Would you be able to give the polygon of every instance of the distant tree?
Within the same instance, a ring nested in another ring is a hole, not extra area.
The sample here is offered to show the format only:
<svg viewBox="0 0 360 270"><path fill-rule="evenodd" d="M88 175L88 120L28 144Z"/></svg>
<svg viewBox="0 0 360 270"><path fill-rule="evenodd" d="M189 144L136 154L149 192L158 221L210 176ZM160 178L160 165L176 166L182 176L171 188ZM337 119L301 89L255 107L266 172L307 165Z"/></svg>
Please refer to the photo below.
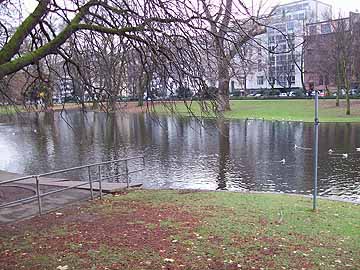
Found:
<svg viewBox="0 0 360 270"><path fill-rule="evenodd" d="M28 74L30 68L36 71L32 76L38 79L44 79L43 74L49 71L50 67L45 67L48 63L48 58L52 55L57 55L58 64L64 67L66 73L70 74L74 82L87 83L87 90L91 96L102 96L99 87L106 91L110 98L114 96L110 91L118 92L120 81L126 81L113 76L123 76L127 72L123 70L114 70L126 66L118 62L126 59L127 51L116 51L121 47L113 46L115 41L119 44L127 44L128 50L132 49L142 56L143 71L147 69L147 63L151 62L159 67L165 62L171 62L173 69L180 73L187 72L187 77L191 80L202 80L198 75L194 76L189 69L183 71L181 65L177 64L179 56L186 53L187 57L197 58L198 56L192 50L184 52L173 44L180 39L195 47L196 43L193 39L194 33L201 30L198 20L202 19L199 11L191 8L187 0L177 1L173 0L165 2L152 0L141 3L137 1L95 0L78 1L72 0L62 2L51 0L43 0L38 2L36 8L29 16L25 18L11 31L10 26L2 22L0 36L1 43L0 52L0 80L23 69ZM8 11L18 2L14 0L2 0L0 4L0 10ZM98 65L91 67L87 65L84 69L84 64L95 64L94 57L102 62L97 61ZM92 39L85 39L83 35L87 36L92 35ZM98 80L91 80L98 75ZM92 51L92 53L84 51L83 49ZM111 35L118 36L114 39ZM100 34L94 36L95 32Z"/></svg>
<svg viewBox="0 0 360 270"><path fill-rule="evenodd" d="M176 91L177 97L180 98L184 99L192 97L192 92L190 88L184 86L180 86Z"/></svg>
<svg viewBox="0 0 360 270"><path fill-rule="evenodd" d="M350 20L349 20L340 16L337 20L332 21L332 26L334 30L335 48L334 56L336 61L336 74L338 89L338 97L340 94L340 89L344 89L346 98L346 115L350 115L351 111L350 104L350 94L351 80L355 72L354 68L355 68L353 55L355 51L355 36L352 31Z"/></svg>
<svg viewBox="0 0 360 270"><path fill-rule="evenodd" d="M221 4L215 5L205 0L202 0L203 7L207 18L209 22L212 42L212 47L207 48L210 64L215 63L216 67L216 72L218 84L218 90L217 99L218 111L222 112L230 110L229 95L229 86L231 77L230 72L232 59L240 52L242 47L255 37L265 32L265 20L273 13L262 15L260 7L255 13L250 7L245 5L244 2L231 0L221 1ZM245 14L244 18L237 18L234 14Z"/></svg>
<svg viewBox="0 0 360 270"><path fill-rule="evenodd" d="M15 26L0 22L0 81L22 70L30 76L33 82L40 80L51 82L56 74L60 77L66 76L71 78L76 95L81 96L86 93L95 100L100 101L105 97L110 101L110 108L114 105L113 100L122 87L128 87L130 81L139 83L131 89L137 88L139 103L142 102L143 93L155 90L150 84L157 78L162 77L164 88L171 89L186 86L196 91L202 91L206 84L206 78L200 58L206 53L208 58L216 65L217 80L219 84L215 108L219 113L230 109L229 96L230 65L233 58L247 42L265 31L266 20L271 14L264 15L246 6L242 1L228 0L224 2L201 0L201 5L195 5L192 0L147 1L125 0L69 0L65 1L41 0L31 14L21 19ZM0 11L8 12L17 4L18 0L0 0ZM132 52L136 52L136 77L129 79L129 71ZM84 102L81 97L78 102Z"/></svg>

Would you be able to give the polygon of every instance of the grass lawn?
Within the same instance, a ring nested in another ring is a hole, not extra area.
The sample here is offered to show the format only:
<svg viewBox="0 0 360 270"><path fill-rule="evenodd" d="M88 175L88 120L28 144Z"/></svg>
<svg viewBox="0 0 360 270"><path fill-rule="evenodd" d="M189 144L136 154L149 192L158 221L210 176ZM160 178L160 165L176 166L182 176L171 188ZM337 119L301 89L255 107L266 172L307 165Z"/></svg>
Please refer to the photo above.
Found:
<svg viewBox="0 0 360 270"><path fill-rule="evenodd" d="M16 108L13 106L0 106L0 116L3 115L11 115L16 113Z"/></svg>
<svg viewBox="0 0 360 270"><path fill-rule="evenodd" d="M30 112L41 111L45 111L45 107L39 106L37 110L34 106L26 108L20 105L15 106L11 106L5 105L7 106L0 106L0 116L3 115L10 115L15 114L21 112ZM51 107L49 107L49 110L56 111L61 111L62 109L69 110L76 109L80 109L81 105L74 103L68 103L64 106L61 104L55 104Z"/></svg>
<svg viewBox="0 0 360 270"><path fill-rule="evenodd" d="M149 191L137 190L89 203L71 207L42 217L0 227L0 261L1 269L127 269L135 270L146 269L184 269L213 270L231 269L360 269L360 205L320 200L318 213L311 212L311 199L298 196L259 194L260 195L222 192L166 191Z"/></svg>
<svg viewBox="0 0 360 270"><path fill-rule="evenodd" d="M235 100L231 102L232 111L225 113L225 117L231 119L262 118L266 120L278 120L295 121L314 122L314 100ZM321 122L360 122L360 100L351 100L351 116L345 116L345 100L341 100L340 107L335 107L335 100L319 100L320 109L319 112ZM176 111L180 113L187 113L187 107L180 102L176 103ZM200 115L200 109L197 102L193 102L191 108L195 115ZM159 112L165 112L166 108L158 107Z"/></svg>

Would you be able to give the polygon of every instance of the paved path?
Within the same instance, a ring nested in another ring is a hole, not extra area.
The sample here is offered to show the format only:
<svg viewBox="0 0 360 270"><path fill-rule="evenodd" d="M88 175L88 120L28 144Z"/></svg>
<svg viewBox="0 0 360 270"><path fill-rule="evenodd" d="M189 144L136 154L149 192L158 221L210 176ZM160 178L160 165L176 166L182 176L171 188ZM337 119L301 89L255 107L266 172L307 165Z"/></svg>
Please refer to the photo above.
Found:
<svg viewBox="0 0 360 270"><path fill-rule="evenodd" d="M90 188L88 183L86 185L50 195L42 198L42 206L44 212L60 208L68 204L84 200L90 199ZM27 179L12 183L0 185L0 205L12 201L36 195L36 187L34 179ZM0 208L0 223L4 223L13 222L17 220L37 215L39 210L37 200L31 202L23 203L13 206L4 208ZM41 193L57 190L63 188L85 183L78 181L69 181L65 179L55 178L39 178ZM122 183L102 183L103 193L113 193L126 188L126 184ZM24 175L2 171L0 169L0 182L21 177ZM99 196L99 183L93 183L94 196ZM140 185L132 184L131 187L139 186Z"/></svg>

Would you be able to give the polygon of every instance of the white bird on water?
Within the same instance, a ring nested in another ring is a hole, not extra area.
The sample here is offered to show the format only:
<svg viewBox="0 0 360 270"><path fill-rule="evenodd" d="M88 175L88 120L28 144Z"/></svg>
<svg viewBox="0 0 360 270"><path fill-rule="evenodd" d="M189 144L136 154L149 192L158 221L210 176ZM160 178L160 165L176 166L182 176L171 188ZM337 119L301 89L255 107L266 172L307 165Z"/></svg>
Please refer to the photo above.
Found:
<svg viewBox="0 0 360 270"><path fill-rule="evenodd" d="M307 151L308 150L312 150L312 148L302 147L303 146L298 146L295 144L294 148L295 150L298 149Z"/></svg>
<svg viewBox="0 0 360 270"><path fill-rule="evenodd" d="M286 162L285 158L281 160L280 163L285 164Z"/></svg>
<svg viewBox="0 0 360 270"><path fill-rule="evenodd" d="M342 154L343 158L348 158L348 154L347 153L343 153L345 154Z"/></svg>

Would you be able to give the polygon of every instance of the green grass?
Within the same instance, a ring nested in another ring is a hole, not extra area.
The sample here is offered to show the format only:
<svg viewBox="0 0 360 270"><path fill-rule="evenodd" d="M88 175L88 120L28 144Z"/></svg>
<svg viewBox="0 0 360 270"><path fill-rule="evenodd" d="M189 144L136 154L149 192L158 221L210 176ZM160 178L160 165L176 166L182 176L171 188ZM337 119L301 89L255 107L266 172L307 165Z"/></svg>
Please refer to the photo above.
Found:
<svg viewBox="0 0 360 270"><path fill-rule="evenodd" d="M314 122L314 100L238 100L236 101L231 101L231 111L224 114L225 118L232 119L258 119L286 121L293 121ZM320 109L319 110L320 122L360 122L360 102L357 100L352 100L351 115L346 117L345 112L345 101L341 100L340 107L335 107L335 100L319 100ZM214 114L201 114L200 108L197 102L193 102L191 108L193 113L198 116L202 115L206 117L210 117ZM185 105L180 102L176 104L176 112L183 114L190 115ZM162 113L168 112L165 108L159 106L158 111Z"/></svg>
<svg viewBox="0 0 360 270"><path fill-rule="evenodd" d="M11 115L16 113L16 110L14 106L0 106L0 116L3 115Z"/></svg>
<svg viewBox="0 0 360 270"><path fill-rule="evenodd" d="M147 191L137 190L120 196L108 197L104 200L91 203L89 207L85 205L79 209L70 211L63 210L63 216L53 221L50 214L34 221L16 224L18 229L14 231L12 225L0 231L0 265L5 269L55 269L59 266L66 266L71 269L199 269L360 269L360 206L348 203L319 200L319 211L313 213L311 199L299 196L264 194L250 194L222 192ZM127 212L126 207L134 210ZM107 208L112 210L103 212Z"/></svg>

